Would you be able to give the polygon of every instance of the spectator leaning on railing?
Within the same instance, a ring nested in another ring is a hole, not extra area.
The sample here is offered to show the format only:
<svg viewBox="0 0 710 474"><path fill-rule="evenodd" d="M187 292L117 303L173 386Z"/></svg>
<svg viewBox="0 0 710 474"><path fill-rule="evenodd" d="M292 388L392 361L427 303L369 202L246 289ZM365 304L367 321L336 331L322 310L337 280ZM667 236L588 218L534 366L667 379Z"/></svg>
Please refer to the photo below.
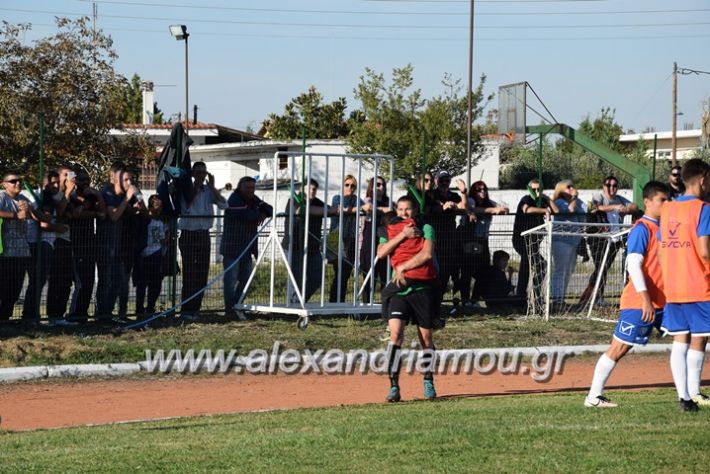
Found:
<svg viewBox="0 0 710 474"><path fill-rule="evenodd" d="M617 194L619 184L616 176L608 176L604 181L602 191L593 196L592 203L596 210L596 214L609 224L608 231L612 233L618 232L625 216L639 211L638 206L622 196ZM602 267L602 263L607 245L607 239L599 238L591 234L587 239L594 264L594 270L590 276L587 287L580 298L580 303L586 303L591 296L600 271L602 274L596 303L603 303L603 297L606 281L607 273L619 250L624 247L624 239L618 238L609 242L609 252L605 263Z"/></svg>
<svg viewBox="0 0 710 474"><path fill-rule="evenodd" d="M245 319L242 313L234 311L234 306L240 299L246 283L252 269L252 256L256 257L258 253L258 247L256 237L259 225L268 217L273 217L273 208L268 204L255 195L256 180L251 177L242 177L239 182L237 188L229 197L224 216L224 232L220 251L223 256L223 265L226 271L223 278L225 311L227 315ZM232 266L243 251L244 253L238 263ZM253 244L249 245L253 239Z"/></svg>
<svg viewBox="0 0 710 474"><path fill-rule="evenodd" d="M486 270L490 265L491 259L489 247L489 233L493 215L508 214L508 208L497 203L490 198L487 186L484 181L477 181L470 186L467 199L467 215L462 218L462 222L457 229L457 235L461 240L463 253L460 262L460 275L457 284L464 306L470 306L474 303L470 300L471 292L471 280L473 276L478 282L481 270Z"/></svg>
<svg viewBox="0 0 710 474"><path fill-rule="evenodd" d="M553 272L551 280L551 290L553 304L563 304L569 282L576 265L577 249L582 237L575 235L553 235L551 244L553 265ZM564 180L557 183L554 193L552 198L559 210L555 217L555 222L582 222L586 221L587 205L578 198L578 192L571 180ZM576 228L569 228L570 231L579 230Z"/></svg>
<svg viewBox="0 0 710 474"><path fill-rule="evenodd" d="M340 263L337 258L333 261L334 278L330 287L329 302L344 302L348 293L348 284L356 259L356 252L355 243L358 230L356 226L357 216L356 214L364 203L357 195L357 181L353 175L346 175L343 184L343 193L332 197L332 208L340 211L331 220L330 233L340 232L339 238L342 243L343 252L342 257L342 267L338 268ZM340 223L340 213L341 207L343 216L342 227ZM340 269L340 285L338 283ZM341 295L338 300L338 291Z"/></svg>
<svg viewBox="0 0 710 474"><path fill-rule="evenodd" d="M330 216L336 215L337 210L325 205L317 196L319 184L316 180L311 179L308 188L308 209L309 213L308 222L308 238L306 262L307 270L305 293L303 294L304 302L307 302L320 286L322 275L322 256L321 251L324 213ZM293 233L289 233L290 208L294 199L289 199L285 209L285 232L283 244L286 253L291 245L291 269L299 288L301 288L303 267L302 266L304 245L304 232L306 217L306 201L301 202L294 209ZM298 303L297 296L293 293L290 303ZM300 194L297 200L302 200Z"/></svg>
<svg viewBox="0 0 710 474"><path fill-rule="evenodd" d="M382 224L383 215L392 210L389 196L387 195L386 182L382 176L369 179L362 210L365 214L362 225L362 229L360 243L360 253L359 257L360 269L363 275L367 275L371 267L372 257L371 253L372 247L373 217L376 213L375 232ZM375 264L374 273L374 281L379 283L382 289L387 283L387 263L386 259L381 259ZM363 294L363 302L370 302L370 278L365 283ZM377 246L375 241L375 251Z"/></svg>
<svg viewBox="0 0 710 474"><path fill-rule="evenodd" d="M539 288L544 278L545 262L540 253L540 238L534 235L528 237L529 245L526 245L526 240L521 234L525 231L532 229L544 223L545 219L558 211L556 204L547 196L542 193L542 186L538 178L530 180L527 187L528 193L522 197L517 206L513 228L513 247L521 258L516 289L516 295L521 303L526 302L529 279L531 272L530 262L532 262L533 287Z"/></svg>

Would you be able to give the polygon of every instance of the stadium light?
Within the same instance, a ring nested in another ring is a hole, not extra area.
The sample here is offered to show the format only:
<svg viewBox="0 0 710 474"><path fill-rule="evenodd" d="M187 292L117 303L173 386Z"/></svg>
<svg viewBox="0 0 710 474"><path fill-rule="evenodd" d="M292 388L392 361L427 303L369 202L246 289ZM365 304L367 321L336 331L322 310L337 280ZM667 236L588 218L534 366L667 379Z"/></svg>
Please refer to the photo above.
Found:
<svg viewBox="0 0 710 474"><path fill-rule="evenodd" d="M188 84L188 41L189 35L186 25L170 25L169 29L172 36L175 37L177 41L185 40L185 131L187 132L189 121L189 108L188 93L189 89Z"/></svg>

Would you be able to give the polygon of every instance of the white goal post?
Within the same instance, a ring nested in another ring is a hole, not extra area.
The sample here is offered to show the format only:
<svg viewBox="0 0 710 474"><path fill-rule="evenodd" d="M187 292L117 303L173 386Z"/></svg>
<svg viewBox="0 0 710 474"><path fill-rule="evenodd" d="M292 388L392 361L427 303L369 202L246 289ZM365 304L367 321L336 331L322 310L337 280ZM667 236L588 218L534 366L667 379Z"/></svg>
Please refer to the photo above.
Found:
<svg viewBox="0 0 710 474"><path fill-rule="evenodd" d="M556 318L583 318L607 321L614 321L618 316L618 298L626 281L624 261L625 253L625 238L631 228L632 224L617 224L550 220L520 234L524 238L530 274L527 291L527 313L529 317ZM580 254L586 252L592 255L580 263ZM601 298L605 289L610 298Z"/></svg>

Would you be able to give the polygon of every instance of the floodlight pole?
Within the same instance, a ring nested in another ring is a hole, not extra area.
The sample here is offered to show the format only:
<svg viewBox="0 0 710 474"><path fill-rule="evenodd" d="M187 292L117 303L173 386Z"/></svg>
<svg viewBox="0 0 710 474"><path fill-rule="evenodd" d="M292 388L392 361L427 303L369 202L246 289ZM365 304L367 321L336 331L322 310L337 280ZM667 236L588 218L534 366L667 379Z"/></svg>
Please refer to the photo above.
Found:
<svg viewBox="0 0 710 474"><path fill-rule="evenodd" d="M188 62L188 41L189 35L186 31L184 39L185 43L185 112L185 133L188 134L189 124L189 102L188 98L189 88L189 78L188 73L189 69Z"/></svg>
<svg viewBox="0 0 710 474"><path fill-rule="evenodd" d="M188 133L189 123L189 101L188 97L189 87L189 78L188 73L189 69L188 56L188 42L189 34L186 25L171 25L169 28L172 36L179 41L184 40L185 44L185 125L184 129L186 134Z"/></svg>
<svg viewBox="0 0 710 474"><path fill-rule="evenodd" d="M473 46L474 24L474 0L470 0L470 17L469 40L468 74L467 101L467 145L466 149L467 155L467 186L471 186L472 146L472 97L473 75Z"/></svg>

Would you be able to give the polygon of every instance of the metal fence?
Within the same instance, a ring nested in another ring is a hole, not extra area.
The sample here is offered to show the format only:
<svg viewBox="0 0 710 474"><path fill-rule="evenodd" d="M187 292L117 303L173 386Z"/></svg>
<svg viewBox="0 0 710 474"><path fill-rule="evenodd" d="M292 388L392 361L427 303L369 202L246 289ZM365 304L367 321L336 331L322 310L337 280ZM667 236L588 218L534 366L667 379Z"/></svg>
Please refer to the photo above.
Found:
<svg viewBox="0 0 710 474"><path fill-rule="evenodd" d="M172 308L212 281L203 294L181 310L219 312L225 309L220 248L223 232L222 216L213 216L211 229L200 232L179 230L180 224L174 220L164 221L169 235L168 242L158 255L143 255L145 225L136 225L127 221L118 226L106 227L100 223L82 234L73 232L71 241L40 236L37 243L30 243L31 258L0 258L2 273L22 280L21 290L11 315L12 319L63 318L85 319L118 316L130 317ZM514 250L512 242L514 214L492 216L487 237L478 237L463 224L437 235L437 266L452 277L444 294L444 301L487 306L516 303L515 293L521 256ZM583 295L594 269L593 251L586 258L581 245L578 260L568 291L577 298ZM624 282L622 249L610 266L604 296L607 302L619 297ZM250 304L263 304L269 299L268 271L258 272L244 302ZM492 258L498 250L508 254L510 271L493 266ZM282 264L278 297L281 303L287 303L286 271ZM326 299L336 275L330 263L326 268ZM337 236L326 236L330 256L338 256ZM275 218L280 238L284 237L285 219L282 214ZM510 284L505 289L491 288L492 282L500 282L501 274ZM366 265L360 265L360 284L366 275ZM258 244L263 245L269 234L263 231ZM378 303L380 286L376 284L374 301ZM320 300L320 290L311 298Z"/></svg>

